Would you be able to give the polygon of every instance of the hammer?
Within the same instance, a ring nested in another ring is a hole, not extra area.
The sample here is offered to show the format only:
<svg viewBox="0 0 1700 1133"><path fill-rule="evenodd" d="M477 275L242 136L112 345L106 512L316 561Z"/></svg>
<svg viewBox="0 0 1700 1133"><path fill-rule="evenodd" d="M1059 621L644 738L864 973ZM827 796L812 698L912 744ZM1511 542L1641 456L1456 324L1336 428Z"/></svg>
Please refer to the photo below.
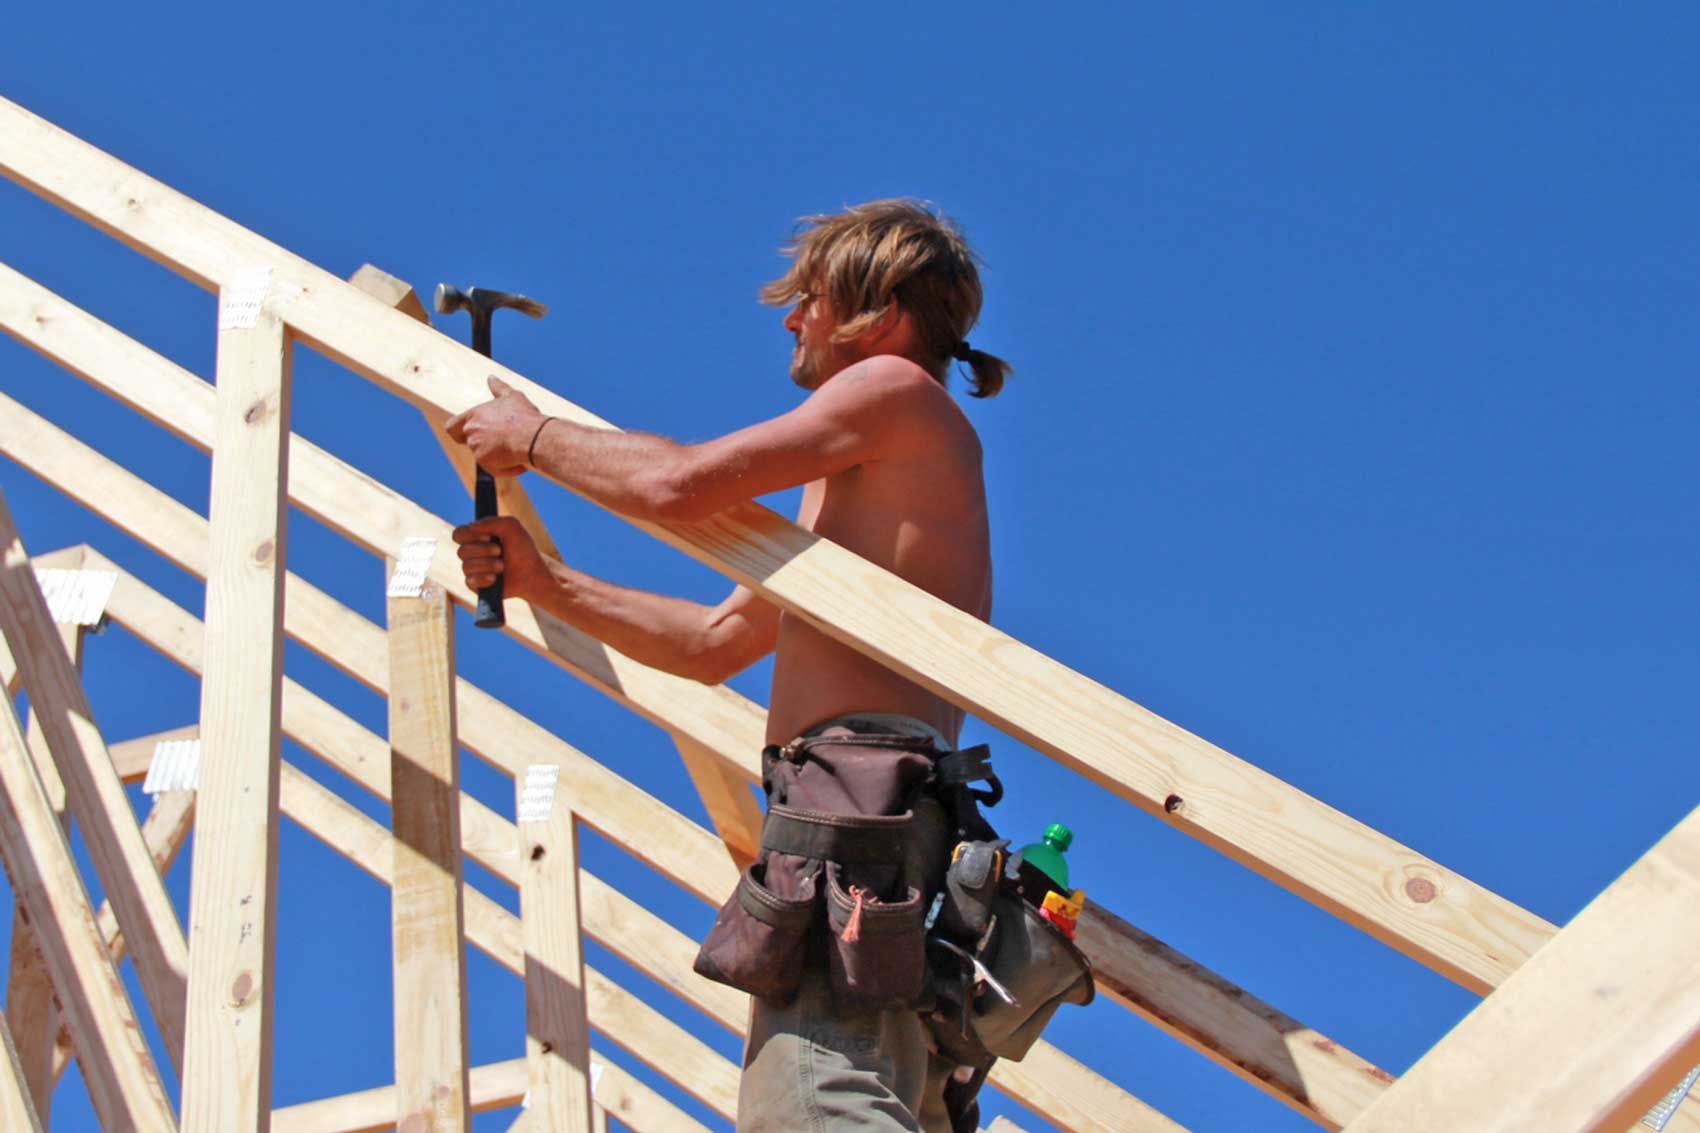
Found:
<svg viewBox="0 0 1700 1133"><path fill-rule="evenodd" d="M506 307L513 308L533 318L542 318L548 310L546 306L522 295L475 287L462 290L441 282L435 290L434 305L437 312L447 314L464 309L470 312L472 320L472 346L481 356L491 357L491 323L494 310ZM500 628L505 624L502 580L499 575L492 584L478 592L475 625L481 628ZM487 470L480 466L476 470L475 493L475 519L492 518L498 514L496 481Z"/></svg>

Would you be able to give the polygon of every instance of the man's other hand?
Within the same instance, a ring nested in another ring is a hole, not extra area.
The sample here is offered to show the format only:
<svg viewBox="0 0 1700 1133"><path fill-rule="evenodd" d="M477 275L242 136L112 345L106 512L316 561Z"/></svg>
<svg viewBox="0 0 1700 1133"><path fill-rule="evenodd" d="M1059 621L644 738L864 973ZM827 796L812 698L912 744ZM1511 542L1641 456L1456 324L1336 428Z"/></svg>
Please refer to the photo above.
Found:
<svg viewBox="0 0 1700 1133"><path fill-rule="evenodd" d="M453 532L466 584L473 591L480 591L501 578L505 580L505 597L531 600L542 592L550 577L546 564L529 535L515 518L499 515L457 527Z"/></svg>
<svg viewBox="0 0 1700 1133"><path fill-rule="evenodd" d="M454 416L445 423L445 431L450 438L469 447L479 465L497 477L516 477L527 470L528 450L532 440L545 418L527 397L492 375L487 382L494 399Z"/></svg>

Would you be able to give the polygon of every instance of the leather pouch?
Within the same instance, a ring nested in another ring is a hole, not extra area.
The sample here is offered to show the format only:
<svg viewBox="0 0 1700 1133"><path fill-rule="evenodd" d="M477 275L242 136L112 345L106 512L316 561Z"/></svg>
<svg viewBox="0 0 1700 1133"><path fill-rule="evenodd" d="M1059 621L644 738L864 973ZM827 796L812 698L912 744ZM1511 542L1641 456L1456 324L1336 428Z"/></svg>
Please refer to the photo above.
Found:
<svg viewBox="0 0 1700 1133"><path fill-rule="evenodd" d="M883 901L872 888L850 884L845 868L830 862L825 869L827 921L831 936L828 954L830 983L835 997L841 1002L867 1006L913 1004L922 992L926 977L925 912L921 890L904 885L901 900Z"/></svg>
<svg viewBox="0 0 1700 1133"><path fill-rule="evenodd" d="M799 987L810 929L816 918L820 869L796 875L791 879L794 897L782 897L766 886L766 862L757 862L744 871L735 892L723 905L692 966L695 971L706 978L729 985L780 1006L793 1000Z"/></svg>
<svg viewBox="0 0 1700 1133"><path fill-rule="evenodd" d="M988 928L1004 862L1008 840L958 842L945 876L943 894L938 923L939 929L953 939L970 943L978 941Z"/></svg>

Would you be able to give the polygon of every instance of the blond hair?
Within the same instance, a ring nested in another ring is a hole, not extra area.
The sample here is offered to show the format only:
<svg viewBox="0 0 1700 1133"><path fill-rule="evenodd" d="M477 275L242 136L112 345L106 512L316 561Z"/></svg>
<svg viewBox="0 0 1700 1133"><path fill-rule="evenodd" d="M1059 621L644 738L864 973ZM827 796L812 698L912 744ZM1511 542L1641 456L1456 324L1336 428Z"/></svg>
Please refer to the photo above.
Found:
<svg viewBox="0 0 1700 1133"><path fill-rule="evenodd" d="M955 224L927 203L908 199L885 199L849 207L839 214L802 217L795 237L783 250L793 258L787 273L761 288L760 299L770 305L785 306L812 294L822 294L839 318L849 317L834 328L834 341L850 341L871 329L895 304L911 317L924 357L916 360L942 383L952 357L967 362L972 371L970 395L983 398L997 395L1012 367L1000 357L969 347L965 338L977 320L984 300L975 257Z"/></svg>

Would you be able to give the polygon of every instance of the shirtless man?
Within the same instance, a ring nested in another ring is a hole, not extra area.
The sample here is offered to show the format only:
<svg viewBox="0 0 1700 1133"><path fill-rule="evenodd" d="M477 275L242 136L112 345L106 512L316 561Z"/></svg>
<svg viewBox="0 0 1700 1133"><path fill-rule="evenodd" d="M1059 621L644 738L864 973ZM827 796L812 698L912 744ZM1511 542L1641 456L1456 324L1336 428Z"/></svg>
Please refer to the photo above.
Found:
<svg viewBox="0 0 1700 1133"><path fill-rule="evenodd" d="M446 429L497 476L515 476L532 467L621 514L651 520L689 523L769 492L804 485L797 523L967 611L986 618L991 602L989 535L978 437L944 385L953 359L969 363L973 396L994 396L1010 367L964 341L980 312L982 293L972 254L952 223L913 201L875 201L832 216L811 217L791 248L792 267L762 291L763 301L790 308L783 324L796 338L789 374L810 395L794 410L705 443L683 444L652 435L589 429L542 415L526 397L492 377L493 400L452 418ZM503 577L506 597L531 602L644 664L706 683L718 683L776 651L766 739L780 745L833 723L925 738L941 751L953 748L963 719L959 709L740 586L715 607L617 586L541 556L515 520L503 516L456 529L466 584L477 590ZM782 1010L757 1001L740 1104L740 1132L808 1128L919 1129L927 1055L916 1015L895 1008L846 1018L817 987L807 985L798 1003ZM828 1017L844 1051L825 1051L799 1010ZM943 1115L928 1113L925 1127L936 1129Z"/></svg>

